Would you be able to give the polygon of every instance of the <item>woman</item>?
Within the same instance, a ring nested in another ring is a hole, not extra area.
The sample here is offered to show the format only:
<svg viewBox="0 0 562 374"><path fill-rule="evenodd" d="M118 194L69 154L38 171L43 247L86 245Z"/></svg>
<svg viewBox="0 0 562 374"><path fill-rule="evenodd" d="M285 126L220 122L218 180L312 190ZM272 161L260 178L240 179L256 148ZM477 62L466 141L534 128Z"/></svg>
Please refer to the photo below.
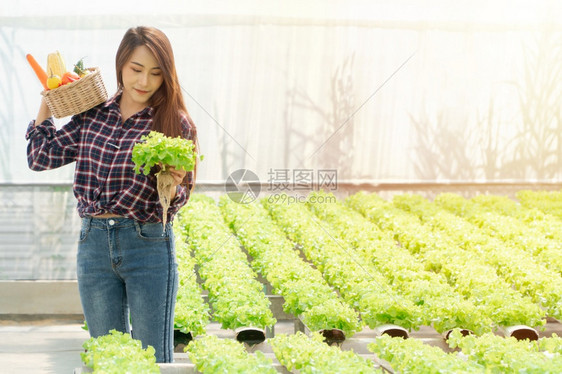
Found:
<svg viewBox="0 0 562 374"><path fill-rule="evenodd" d="M180 136L196 141L196 130L185 107L177 76L171 44L163 32L151 27L137 27L127 30L116 53L117 93L105 103L71 118L70 122L57 131L47 105L43 101L35 121L30 122L26 135L28 142L28 161L30 168L37 171L56 168L76 160L73 190L78 201L77 208L82 221L77 258L77 275L82 306L91 336L95 337L106 334L113 329L124 332L128 331L131 320L133 337L142 341L144 347L149 345L155 348L157 362L173 362L173 315L177 290L177 265L175 261L174 240L171 227L162 228L162 208L158 199L154 172L147 176L134 173L131 159L132 147L152 129L173 137ZM167 219L169 227L176 212L186 203L195 180L193 172L174 170L175 187Z"/></svg>

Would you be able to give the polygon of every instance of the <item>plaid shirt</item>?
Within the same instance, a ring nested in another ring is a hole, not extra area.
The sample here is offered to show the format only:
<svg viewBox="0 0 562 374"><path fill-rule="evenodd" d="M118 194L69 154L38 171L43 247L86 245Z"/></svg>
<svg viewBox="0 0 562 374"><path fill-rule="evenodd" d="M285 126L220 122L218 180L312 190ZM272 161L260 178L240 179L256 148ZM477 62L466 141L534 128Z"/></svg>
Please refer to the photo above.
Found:
<svg viewBox="0 0 562 374"><path fill-rule="evenodd" d="M154 175L136 174L133 170L134 165L131 159L133 146L140 141L141 136L149 133L152 123L153 107L148 107L130 117L123 124L119 106L120 92L105 103L83 113L73 116L69 122L57 131L51 117L35 127L35 120L29 124L26 134L28 145L27 154L29 167L33 170L38 171L53 169L76 161L73 189L78 202L77 207L80 217L93 216L105 213L111 213L144 222L161 222L162 210L156 188L156 179ZM187 201L194 173L188 172L189 182L187 187L182 185L178 186L177 193L168 211L168 222L172 222L174 215ZM195 130L184 115L182 123L184 137L194 140Z"/></svg>

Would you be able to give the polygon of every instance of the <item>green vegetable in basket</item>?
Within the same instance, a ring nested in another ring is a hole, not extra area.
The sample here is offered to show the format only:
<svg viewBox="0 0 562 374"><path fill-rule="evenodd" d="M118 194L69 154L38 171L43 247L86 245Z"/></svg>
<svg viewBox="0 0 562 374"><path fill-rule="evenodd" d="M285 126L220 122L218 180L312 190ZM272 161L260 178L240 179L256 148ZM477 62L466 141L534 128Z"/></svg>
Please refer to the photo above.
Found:
<svg viewBox="0 0 562 374"><path fill-rule="evenodd" d="M73 71L81 77L82 77L90 73L90 71L86 68L84 66L83 59L80 59L74 66L74 67Z"/></svg>

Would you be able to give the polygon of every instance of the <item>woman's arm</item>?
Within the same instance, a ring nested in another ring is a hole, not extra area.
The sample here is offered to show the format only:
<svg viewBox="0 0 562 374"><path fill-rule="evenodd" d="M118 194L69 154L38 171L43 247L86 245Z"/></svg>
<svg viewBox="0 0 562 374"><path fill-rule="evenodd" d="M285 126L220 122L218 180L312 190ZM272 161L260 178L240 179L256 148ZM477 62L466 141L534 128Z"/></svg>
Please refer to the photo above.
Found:
<svg viewBox="0 0 562 374"><path fill-rule="evenodd" d="M46 103L45 99L43 98L42 98L39 110L37 116L36 115L35 126L36 126L41 123L48 118L52 117L52 114L49 108Z"/></svg>
<svg viewBox="0 0 562 374"><path fill-rule="evenodd" d="M80 134L80 125L81 119L80 115L73 116L70 122L65 125L59 130L56 129L50 110L43 99L36 119L29 124L26 134L26 138L28 141L27 154L28 164L31 170L39 171L57 168L74 161L78 153L78 145Z"/></svg>

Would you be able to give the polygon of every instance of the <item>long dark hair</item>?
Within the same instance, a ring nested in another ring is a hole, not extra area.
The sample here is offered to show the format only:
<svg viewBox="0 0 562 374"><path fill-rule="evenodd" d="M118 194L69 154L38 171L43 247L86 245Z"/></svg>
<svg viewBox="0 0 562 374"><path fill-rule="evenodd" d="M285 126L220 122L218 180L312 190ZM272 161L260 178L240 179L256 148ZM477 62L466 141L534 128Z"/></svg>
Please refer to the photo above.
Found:
<svg viewBox="0 0 562 374"><path fill-rule="evenodd" d="M152 95L150 104L154 109L152 130L160 132L170 137L184 136L181 123L182 113L187 117L191 128L192 137L198 154L198 145L196 127L185 106L183 97L176 70L174 55L170 41L162 31L153 27L139 26L127 30L119 46L116 56L116 72L118 89L123 89L122 72L123 68L130 58L134 50L140 46L146 46L155 57L162 72L163 82L159 89ZM197 162L193 174L193 187L195 181ZM187 175L183 183L187 183Z"/></svg>

